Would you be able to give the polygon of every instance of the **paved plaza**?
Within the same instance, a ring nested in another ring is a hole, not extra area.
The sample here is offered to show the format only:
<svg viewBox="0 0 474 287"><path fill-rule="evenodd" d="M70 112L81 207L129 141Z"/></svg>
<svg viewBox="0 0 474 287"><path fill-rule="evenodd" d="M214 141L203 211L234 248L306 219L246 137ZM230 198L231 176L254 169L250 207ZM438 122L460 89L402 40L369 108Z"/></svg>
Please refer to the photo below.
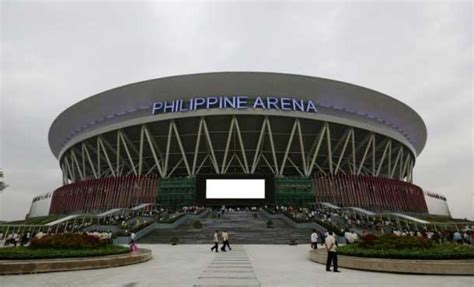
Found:
<svg viewBox="0 0 474 287"><path fill-rule="evenodd" d="M232 251L225 253L214 253L210 251L211 245L147 245L143 244L139 247L152 249L154 258L147 262L135 265L115 268L82 271L49 273L30 275L0 276L0 286L4 287L17 286L65 286L69 287L80 286L122 286L126 287L157 286L215 286L285 286L432 286L474 286L474 278L465 276L439 276L405 275L358 271L341 268L341 273L325 272L325 266L309 261L308 256L309 246L305 245L292 246L284 245L234 245Z"/></svg>

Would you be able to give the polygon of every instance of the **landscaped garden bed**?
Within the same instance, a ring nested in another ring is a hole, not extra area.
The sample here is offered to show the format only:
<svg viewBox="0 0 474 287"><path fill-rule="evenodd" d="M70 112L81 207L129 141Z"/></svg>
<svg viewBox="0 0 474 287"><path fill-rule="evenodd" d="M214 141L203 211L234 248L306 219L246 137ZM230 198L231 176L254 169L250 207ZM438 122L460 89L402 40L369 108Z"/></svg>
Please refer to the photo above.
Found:
<svg viewBox="0 0 474 287"><path fill-rule="evenodd" d="M397 236L393 234L388 234L378 237L370 234L361 237L361 242L353 244L342 246L338 249L338 253L342 255L362 257L400 259L420 259L424 260L451 259L474 259L474 246L470 245L463 245L452 243L435 243L422 237L408 236Z"/></svg>
<svg viewBox="0 0 474 287"><path fill-rule="evenodd" d="M34 238L29 246L25 247L10 247L0 248L0 260L40 259L53 258L89 257L90 256L103 256L108 255L121 254L129 252L129 248L121 246L112 245L109 240L101 239L95 236L83 234L57 234L53 235L45 235L40 238Z"/></svg>
<svg viewBox="0 0 474 287"><path fill-rule="evenodd" d="M387 249L383 250L375 249L369 249L361 247L355 244L343 246L338 249L338 253L342 255L362 257L381 258L404 259L431 259L429 260L438 259L474 259L474 247L466 245L451 244L437 244L428 249Z"/></svg>
<svg viewBox="0 0 474 287"><path fill-rule="evenodd" d="M129 248L121 246L111 245L106 246L94 249L54 249L50 248L46 249L34 249L27 247L12 247L0 248L0 260L13 260L36 259L59 258L87 257L100 256L113 255L118 254L122 254L130 252Z"/></svg>
<svg viewBox="0 0 474 287"><path fill-rule="evenodd" d="M463 245L451 243L435 243L422 237L408 236L397 236L393 234L387 234L377 237L371 234L363 236L361 242L353 244L338 247L338 267L362 270L397 273L418 274L463 275L474 275L474 247L470 245ZM323 249L319 249L309 251L310 260L322 264L326 264L327 252Z"/></svg>
<svg viewBox="0 0 474 287"><path fill-rule="evenodd" d="M146 249L139 249L133 252L127 247L112 245L110 238L100 238L94 235L80 234L56 234L52 235L42 235L41 238L34 238L29 246L0 248L0 275L52 272L105 268L121 266L144 262L152 258L151 251Z"/></svg>

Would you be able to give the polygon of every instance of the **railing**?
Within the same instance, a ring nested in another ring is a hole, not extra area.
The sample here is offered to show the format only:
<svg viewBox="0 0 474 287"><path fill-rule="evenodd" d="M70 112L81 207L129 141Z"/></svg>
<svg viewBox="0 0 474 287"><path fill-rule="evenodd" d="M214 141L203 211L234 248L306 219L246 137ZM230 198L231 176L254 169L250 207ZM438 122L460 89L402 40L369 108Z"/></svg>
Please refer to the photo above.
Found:
<svg viewBox="0 0 474 287"><path fill-rule="evenodd" d="M25 224L21 223L5 224L0 224L0 239L4 239L8 234L15 233L19 234L20 233L28 232L32 233L40 231L56 234L56 233L73 232L86 228L95 224L100 225L104 223L103 219L117 213L105 214L108 212L104 212L100 214L75 214L56 219L52 218L51 221L40 224ZM133 208L127 208L119 209L118 212L137 212L137 207L141 207L139 209L150 207L150 204L142 204ZM133 220L135 221L143 215L137 215L127 219L127 225ZM117 209L112 209L111 211Z"/></svg>

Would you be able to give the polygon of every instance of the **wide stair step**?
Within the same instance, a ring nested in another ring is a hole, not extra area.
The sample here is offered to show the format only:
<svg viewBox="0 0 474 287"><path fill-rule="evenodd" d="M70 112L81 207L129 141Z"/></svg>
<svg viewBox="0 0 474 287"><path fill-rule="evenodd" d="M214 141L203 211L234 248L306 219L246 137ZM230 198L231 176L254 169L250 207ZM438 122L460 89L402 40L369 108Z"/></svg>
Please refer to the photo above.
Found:
<svg viewBox="0 0 474 287"><path fill-rule="evenodd" d="M298 244L309 244L311 229L296 229L279 219L273 219L274 228L267 228L266 225L267 220L257 213L257 218L252 215L256 212L244 211L239 212L235 211L231 212L227 212L220 218L212 218L208 217L201 219L202 228L194 229L192 221L186 222L174 229L155 230L139 240L140 243L169 243L173 237L179 238L179 244L213 244L213 234L215 230L221 231L226 230L230 233L230 244L289 244L290 238L295 239Z"/></svg>

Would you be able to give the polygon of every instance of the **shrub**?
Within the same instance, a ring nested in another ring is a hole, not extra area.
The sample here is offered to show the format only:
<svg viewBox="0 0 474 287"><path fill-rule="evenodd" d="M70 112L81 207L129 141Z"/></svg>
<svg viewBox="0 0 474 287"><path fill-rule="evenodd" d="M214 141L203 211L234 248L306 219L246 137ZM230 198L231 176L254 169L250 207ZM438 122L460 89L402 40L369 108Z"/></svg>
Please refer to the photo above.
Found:
<svg viewBox="0 0 474 287"><path fill-rule="evenodd" d="M0 260L17 260L32 259L55 258L85 257L96 256L100 256L118 254L128 253L130 248L121 246L113 245L107 245L102 247L93 249L58 249L54 248L38 249L33 249L29 247L12 247L0 248Z"/></svg>
<svg viewBox="0 0 474 287"><path fill-rule="evenodd" d="M369 247L374 245L377 238L375 235L371 234L366 234L362 236L361 237L361 246Z"/></svg>
<svg viewBox="0 0 474 287"><path fill-rule="evenodd" d="M294 235L290 235L289 240L289 245L293 245L291 246L297 245L297 240L295 236Z"/></svg>
<svg viewBox="0 0 474 287"><path fill-rule="evenodd" d="M170 241L171 245L177 245L179 242L179 238L175 236L173 237L172 237Z"/></svg>
<svg viewBox="0 0 474 287"><path fill-rule="evenodd" d="M30 247L33 249L45 249L49 248L60 249L92 249L102 247L109 243L105 240L101 240L97 237L91 235L79 234L56 234L52 235L44 235L41 239L35 238L31 241Z"/></svg>
<svg viewBox="0 0 474 287"><path fill-rule="evenodd" d="M202 224L199 220L197 220L193 222L193 228L198 229L202 228L203 225Z"/></svg>
<svg viewBox="0 0 474 287"><path fill-rule="evenodd" d="M389 233L391 234L385 234L379 237L372 234L367 234L361 237L361 242L358 244L362 247L381 250L396 249L419 249L428 248L432 246L432 242L423 237L409 236L399 236Z"/></svg>
<svg viewBox="0 0 474 287"><path fill-rule="evenodd" d="M384 258L401 259L439 260L444 259L474 259L474 247L469 245L449 244L434 244L430 247L426 248L382 249L365 248L357 244L352 244L339 247L337 252L342 255L362 257Z"/></svg>
<svg viewBox="0 0 474 287"><path fill-rule="evenodd" d="M374 248L379 249L415 249L419 248L424 249L428 248L432 246L432 242L423 237L409 236L402 236L400 237L394 234L384 234L376 240L376 245L375 243Z"/></svg>
<svg viewBox="0 0 474 287"><path fill-rule="evenodd" d="M266 227L269 228L273 228L274 226L274 224L272 220L268 220L266 223Z"/></svg>

